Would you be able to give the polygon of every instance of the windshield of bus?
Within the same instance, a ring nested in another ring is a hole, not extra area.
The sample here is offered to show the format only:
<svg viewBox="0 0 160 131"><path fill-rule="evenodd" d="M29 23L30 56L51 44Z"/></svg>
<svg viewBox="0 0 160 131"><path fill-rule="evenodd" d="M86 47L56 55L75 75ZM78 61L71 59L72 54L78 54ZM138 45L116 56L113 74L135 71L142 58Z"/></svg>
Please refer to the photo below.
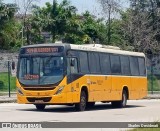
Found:
<svg viewBox="0 0 160 131"><path fill-rule="evenodd" d="M28 85L47 85L54 84L62 80L63 78L63 74L64 64L63 57L55 56L47 56L43 57L37 56L28 56L26 57L22 57L20 58L19 67L18 77L20 82L23 84Z"/></svg>

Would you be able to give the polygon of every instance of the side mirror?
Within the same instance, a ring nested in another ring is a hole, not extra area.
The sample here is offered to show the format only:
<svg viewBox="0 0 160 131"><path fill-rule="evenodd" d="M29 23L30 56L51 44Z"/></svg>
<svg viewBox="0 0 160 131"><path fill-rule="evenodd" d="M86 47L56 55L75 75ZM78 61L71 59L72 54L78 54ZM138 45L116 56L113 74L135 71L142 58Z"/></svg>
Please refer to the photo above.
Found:
<svg viewBox="0 0 160 131"><path fill-rule="evenodd" d="M15 62L13 60L11 67L12 65L12 70L15 70Z"/></svg>
<svg viewBox="0 0 160 131"><path fill-rule="evenodd" d="M70 64L70 66L75 66L75 59L72 58Z"/></svg>

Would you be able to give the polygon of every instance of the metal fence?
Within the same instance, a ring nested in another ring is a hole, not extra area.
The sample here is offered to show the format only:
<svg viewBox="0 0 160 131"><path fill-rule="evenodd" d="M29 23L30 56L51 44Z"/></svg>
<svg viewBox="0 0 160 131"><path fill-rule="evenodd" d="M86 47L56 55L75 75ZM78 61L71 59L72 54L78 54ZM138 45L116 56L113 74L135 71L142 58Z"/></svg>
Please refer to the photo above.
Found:
<svg viewBox="0 0 160 131"><path fill-rule="evenodd" d="M16 83L15 85L16 77L15 79L16 75L16 68L14 69L11 67L13 62L13 60L0 60L0 94L6 94L7 91L10 98L11 92L15 92L16 90ZM15 60L15 63L17 63L17 60ZM15 64L15 68L16 66L18 64Z"/></svg>

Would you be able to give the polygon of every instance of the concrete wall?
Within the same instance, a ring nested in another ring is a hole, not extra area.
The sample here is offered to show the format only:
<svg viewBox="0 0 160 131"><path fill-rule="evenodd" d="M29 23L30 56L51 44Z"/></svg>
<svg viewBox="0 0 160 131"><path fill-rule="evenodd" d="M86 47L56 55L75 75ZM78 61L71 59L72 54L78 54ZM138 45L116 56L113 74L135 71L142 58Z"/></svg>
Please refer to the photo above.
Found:
<svg viewBox="0 0 160 131"><path fill-rule="evenodd" d="M8 72L8 59L9 61L13 61L17 62L18 60L18 53L10 53L2 52L1 50L0 55L0 72Z"/></svg>

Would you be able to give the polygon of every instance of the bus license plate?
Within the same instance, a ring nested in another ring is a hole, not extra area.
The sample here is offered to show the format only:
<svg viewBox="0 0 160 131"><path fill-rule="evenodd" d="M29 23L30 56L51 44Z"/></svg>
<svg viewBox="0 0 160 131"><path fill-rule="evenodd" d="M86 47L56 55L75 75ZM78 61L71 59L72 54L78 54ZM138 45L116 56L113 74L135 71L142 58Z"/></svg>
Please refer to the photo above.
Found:
<svg viewBox="0 0 160 131"><path fill-rule="evenodd" d="M35 100L36 103L43 103L45 101L41 100Z"/></svg>

